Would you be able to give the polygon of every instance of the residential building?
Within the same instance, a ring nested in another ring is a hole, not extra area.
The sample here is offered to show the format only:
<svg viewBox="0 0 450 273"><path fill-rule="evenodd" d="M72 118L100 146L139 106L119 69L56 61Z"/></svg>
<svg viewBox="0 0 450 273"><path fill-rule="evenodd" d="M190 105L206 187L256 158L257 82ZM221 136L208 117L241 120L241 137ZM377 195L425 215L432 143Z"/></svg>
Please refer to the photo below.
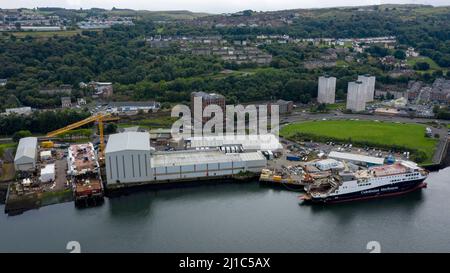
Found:
<svg viewBox="0 0 450 273"><path fill-rule="evenodd" d="M194 115L195 111L194 104L195 98L197 97L201 98L201 105L202 107L201 110L203 114L205 108L210 105L215 105L219 106L222 110L222 112L224 115L224 119L225 121L226 101L224 96L216 93L195 92L191 92L191 113L195 119ZM211 119L207 117L203 117L202 122L203 124L207 122L207 121Z"/></svg>
<svg viewBox="0 0 450 273"><path fill-rule="evenodd" d="M71 98L69 97L63 97L62 96L61 101L62 108L71 108L72 104L71 102Z"/></svg>
<svg viewBox="0 0 450 273"><path fill-rule="evenodd" d="M447 80L443 78L437 78L432 85L432 89L430 95L430 100L435 102L442 103L450 103L450 80Z"/></svg>
<svg viewBox="0 0 450 273"><path fill-rule="evenodd" d="M346 108L353 111L357 112L366 110L365 109L367 96L366 95L366 90L365 86L362 82L358 81L354 82L349 82L348 85L347 100L347 104Z"/></svg>
<svg viewBox="0 0 450 273"><path fill-rule="evenodd" d="M281 99L277 101L274 103L270 103L272 104L268 105L268 111L270 111L271 107L271 105L278 105L279 107L279 114L287 114L292 112L293 110L293 105L294 107L293 101L286 101Z"/></svg>
<svg viewBox="0 0 450 273"><path fill-rule="evenodd" d="M375 76L364 75L360 75L359 77L358 75L358 81L362 82L364 86L366 97L366 102L371 102L374 100L375 86L375 80L376 82Z"/></svg>
<svg viewBox="0 0 450 273"><path fill-rule="evenodd" d="M318 94L317 101L320 103L332 104L335 103L335 97L336 81L336 77L322 76L320 78L319 76L318 87Z"/></svg>
<svg viewBox="0 0 450 273"><path fill-rule="evenodd" d="M77 104L78 106L82 106L87 104L86 100L83 98L77 98Z"/></svg>
<svg viewBox="0 0 450 273"><path fill-rule="evenodd" d="M89 85L90 86L94 89L94 97L99 98L106 99L112 97L113 93L113 84L110 82L90 82Z"/></svg>
<svg viewBox="0 0 450 273"><path fill-rule="evenodd" d="M404 98L408 98L408 92L397 91L389 90L376 90L375 92L375 96L381 98L379 97L383 97L386 99L391 96L392 96L393 99L398 99L404 97Z"/></svg>

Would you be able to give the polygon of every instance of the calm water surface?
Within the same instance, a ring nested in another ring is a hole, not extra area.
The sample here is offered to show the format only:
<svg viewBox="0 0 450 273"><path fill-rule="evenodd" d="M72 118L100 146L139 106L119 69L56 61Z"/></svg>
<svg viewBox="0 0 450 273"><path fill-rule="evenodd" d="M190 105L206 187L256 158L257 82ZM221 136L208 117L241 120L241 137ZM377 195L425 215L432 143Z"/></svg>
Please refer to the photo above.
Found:
<svg viewBox="0 0 450 273"><path fill-rule="evenodd" d="M421 191L394 198L325 206L321 205L299 205L297 192L258 186L258 183L207 185L197 187L143 192L106 200L103 206L87 209L76 209L72 203L60 204L26 212L15 217L3 214L4 207L0 205L0 252L66 252L67 241L79 241L82 252L366 252L367 241L379 241L383 252L450 252L450 168L431 174L427 180L429 187Z"/></svg>

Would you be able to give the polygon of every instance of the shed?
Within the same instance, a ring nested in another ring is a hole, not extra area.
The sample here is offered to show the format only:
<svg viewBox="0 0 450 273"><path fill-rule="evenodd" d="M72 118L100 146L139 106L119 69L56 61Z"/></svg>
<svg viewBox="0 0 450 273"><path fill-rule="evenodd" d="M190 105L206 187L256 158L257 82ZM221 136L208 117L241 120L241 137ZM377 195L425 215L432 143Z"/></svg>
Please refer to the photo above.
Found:
<svg viewBox="0 0 450 273"><path fill-rule="evenodd" d="M380 158L376 157L363 155L359 154L347 153L333 151L329 153L328 157L334 159L347 161L356 164L370 166L383 165L384 163L384 158Z"/></svg>
<svg viewBox="0 0 450 273"><path fill-rule="evenodd" d="M56 180L55 179L55 164L47 164L42 170L41 168L40 180L43 184L44 183Z"/></svg>
<svg viewBox="0 0 450 273"><path fill-rule="evenodd" d="M51 151L42 151L40 154L40 159L42 160L46 160L51 159Z"/></svg>
<svg viewBox="0 0 450 273"><path fill-rule="evenodd" d="M22 138L19 142L14 160L14 166L17 171L34 171L36 166L37 150L37 137L27 137L26 138Z"/></svg>

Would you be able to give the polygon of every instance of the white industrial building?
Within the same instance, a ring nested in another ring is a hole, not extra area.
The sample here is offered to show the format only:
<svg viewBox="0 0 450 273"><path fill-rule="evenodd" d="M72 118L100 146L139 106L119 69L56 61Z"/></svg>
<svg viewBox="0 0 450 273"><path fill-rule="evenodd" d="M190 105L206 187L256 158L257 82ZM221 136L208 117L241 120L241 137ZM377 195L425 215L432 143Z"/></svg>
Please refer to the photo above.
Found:
<svg viewBox="0 0 450 273"><path fill-rule="evenodd" d="M38 148L37 145L37 137L27 137L20 139L17 149L14 161L15 170L19 171L34 171L36 164Z"/></svg>
<svg viewBox="0 0 450 273"><path fill-rule="evenodd" d="M316 167L322 171L332 170L341 170L345 168L344 164L341 162L337 160L330 158L322 160L316 162L315 165Z"/></svg>
<svg viewBox="0 0 450 273"><path fill-rule="evenodd" d="M43 168L42 168L40 172L40 176L39 180L43 183L45 183L50 182L55 180L55 164L48 164Z"/></svg>
<svg viewBox="0 0 450 273"><path fill-rule="evenodd" d="M43 160L47 160L51 159L52 155L51 156L51 151L49 150L45 151L41 151L40 154L40 159Z"/></svg>
<svg viewBox="0 0 450 273"><path fill-rule="evenodd" d="M246 152L253 151L267 151L278 152L282 151L283 147L276 136L273 134L254 134L250 135L232 135L210 136L205 136L193 137L187 138L188 144L190 141L190 148L203 148L207 147L212 148L219 148L225 146L240 145Z"/></svg>
<svg viewBox="0 0 450 273"><path fill-rule="evenodd" d="M365 110L366 104L366 91L365 86L362 82L358 81L354 82L349 82L348 84L347 101L346 109L351 110L356 112L363 111Z"/></svg>
<svg viewBox="0 0 450 273"><path fill-rule="evenodd" d="M384 158L375 157L358 154L348 153L341 152L331 151L328 156L328 158L333 159L350 162L359 165L370 166L379 165L383 165L384 163Z"/></svg>
<svg viewBox="0 0 450 273"><path fill-rule="evenodd" d="M366 102L371 102L374 100L375 88L375 83L376 79L375 76L365 75L360 75L357 80L363 83L365 90L366 98Z"/></svg>
<svg viewBox="0 0 450 273"><path fill-rule="evenodd" d="M320 103L332 104L335 103L335 97L336 81L336 77L322 76L320 78L319 76L318 87L318 94L317 101Z"/></svg>
<svg viewBox="0 0 450 273"><path fill-rule="evenodd" d="M152 157L151 163L153 172L156 180L171 180L214 177L222 177L229 176L247 171L259 173L266 165L266 159L260 152L240 153L226 154L218 150L200 151L191 150L189 151L183 151L159 153L155 153Z"/></svg>
<svg viewBox="0 0 450 273"><path fill-rule="evenodd" d="M106 168L107 182L110 183L119 181L123 183L137 182L141 182L154 180L153 174L151 168L151 156L150 137L148 132L127 132L125 133L113 134L109 136L108 142L105 150Z"/></svg>
<svg viewBox="0 0 450 273"><path fill-rule="evenodd" d="M152 111L157 111L160 107L160 103L153 101L149 101L145 102L112 102L108 105L107 110L107 112L116 113L124 113L142 111L146 113Z"/></svg>
<svg viewBox="0 0 450 273"><path fill-rule="evenodd" d="M32 113L32 108L30 107L20 107L18 108L9 108L5 109L5 114L8 115L12 114L23 115L28 115Z"/></svg>
<svg viewBox="0 0 450 273"><path fill-rule="evenodd" d="M155 152L150 146L150 135L146 132L127 132L111 135L109 138L105 153L107 184L113 184L118 182L123 183L174 181L180 180L201 179L228 177L244 171L259 172L266 167L266 158L259 152L226 154L217 149L211 150L196 150L165 152Z"/></svg>

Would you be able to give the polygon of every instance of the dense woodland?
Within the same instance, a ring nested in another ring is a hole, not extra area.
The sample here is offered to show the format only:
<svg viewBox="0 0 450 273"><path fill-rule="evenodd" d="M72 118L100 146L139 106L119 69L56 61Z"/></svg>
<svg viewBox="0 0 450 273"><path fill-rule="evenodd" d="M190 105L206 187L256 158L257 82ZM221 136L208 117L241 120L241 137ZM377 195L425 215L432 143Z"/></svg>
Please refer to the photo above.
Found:
<svg viewBox="0 0 450 273"><path fill-rule="evenodd" d="M63 111L47 111L35 112L28 116L11 115L0 118L0 135L11 135L17 132L25 129L33 133L45 134L46 133L65 126L68 124L73 123L88 117L90 113L86 111L65 110Z"/></svg>
<svg viewBox="0 0 450 273"><path fill-rule="evenodd" d="M377 77L377 84L405 83L411 78L403 77L394 79L387 76L386 68L373 63L365 52L361 57L365 62L353 63L345 67L307 70L303 67L304 60L318 55L325 49L310 45L301 47L294 45L268 45L261 48L275 56L269 67L241 66L225 63L216 57L202 57L183 52L176 46L162 49L152 48L144 42L144 37L155 35L195 35L220 34L230 40L244 38L254 40L257 34L288 34L297 38L318 37L366 37L396 35L402 47L414 46L424 55L433 59L443 70L432 73L418 73L415 77L429 82L438 76L446 75L446 71L450 66L450 8L413 7L408 11L395 8L363 13L350 9L325 9L310 11L312 15L297 18L291 26L275 28L228 28L200 27L178 21L159 25L142 17L133 27L117 26L101 31L84 31L73 36L56 36L45 39L29 35L18 37L11 33L0 33L0 78L8 78L8 84L0 89L0 109L25 105L37 108L50 108L60 105L60 97L39 94L38 89L71 83L75 88L73 98L86 95L83 90L78 90L78 83L94 80L115 82L115 99L147 100L152 99L167 103L188 101L190 92L201 90L219 92L227 96L230 103L282 98L307 103L317 94L317 76L327 73L338 77L337 90L338 98L345 98L346 83L361 73L374 73ZM371 52L375 55L397 54L400 58L403 52L384 52L374 47ZM243 73L221 74L222 69L233 69Z"/></svg>

